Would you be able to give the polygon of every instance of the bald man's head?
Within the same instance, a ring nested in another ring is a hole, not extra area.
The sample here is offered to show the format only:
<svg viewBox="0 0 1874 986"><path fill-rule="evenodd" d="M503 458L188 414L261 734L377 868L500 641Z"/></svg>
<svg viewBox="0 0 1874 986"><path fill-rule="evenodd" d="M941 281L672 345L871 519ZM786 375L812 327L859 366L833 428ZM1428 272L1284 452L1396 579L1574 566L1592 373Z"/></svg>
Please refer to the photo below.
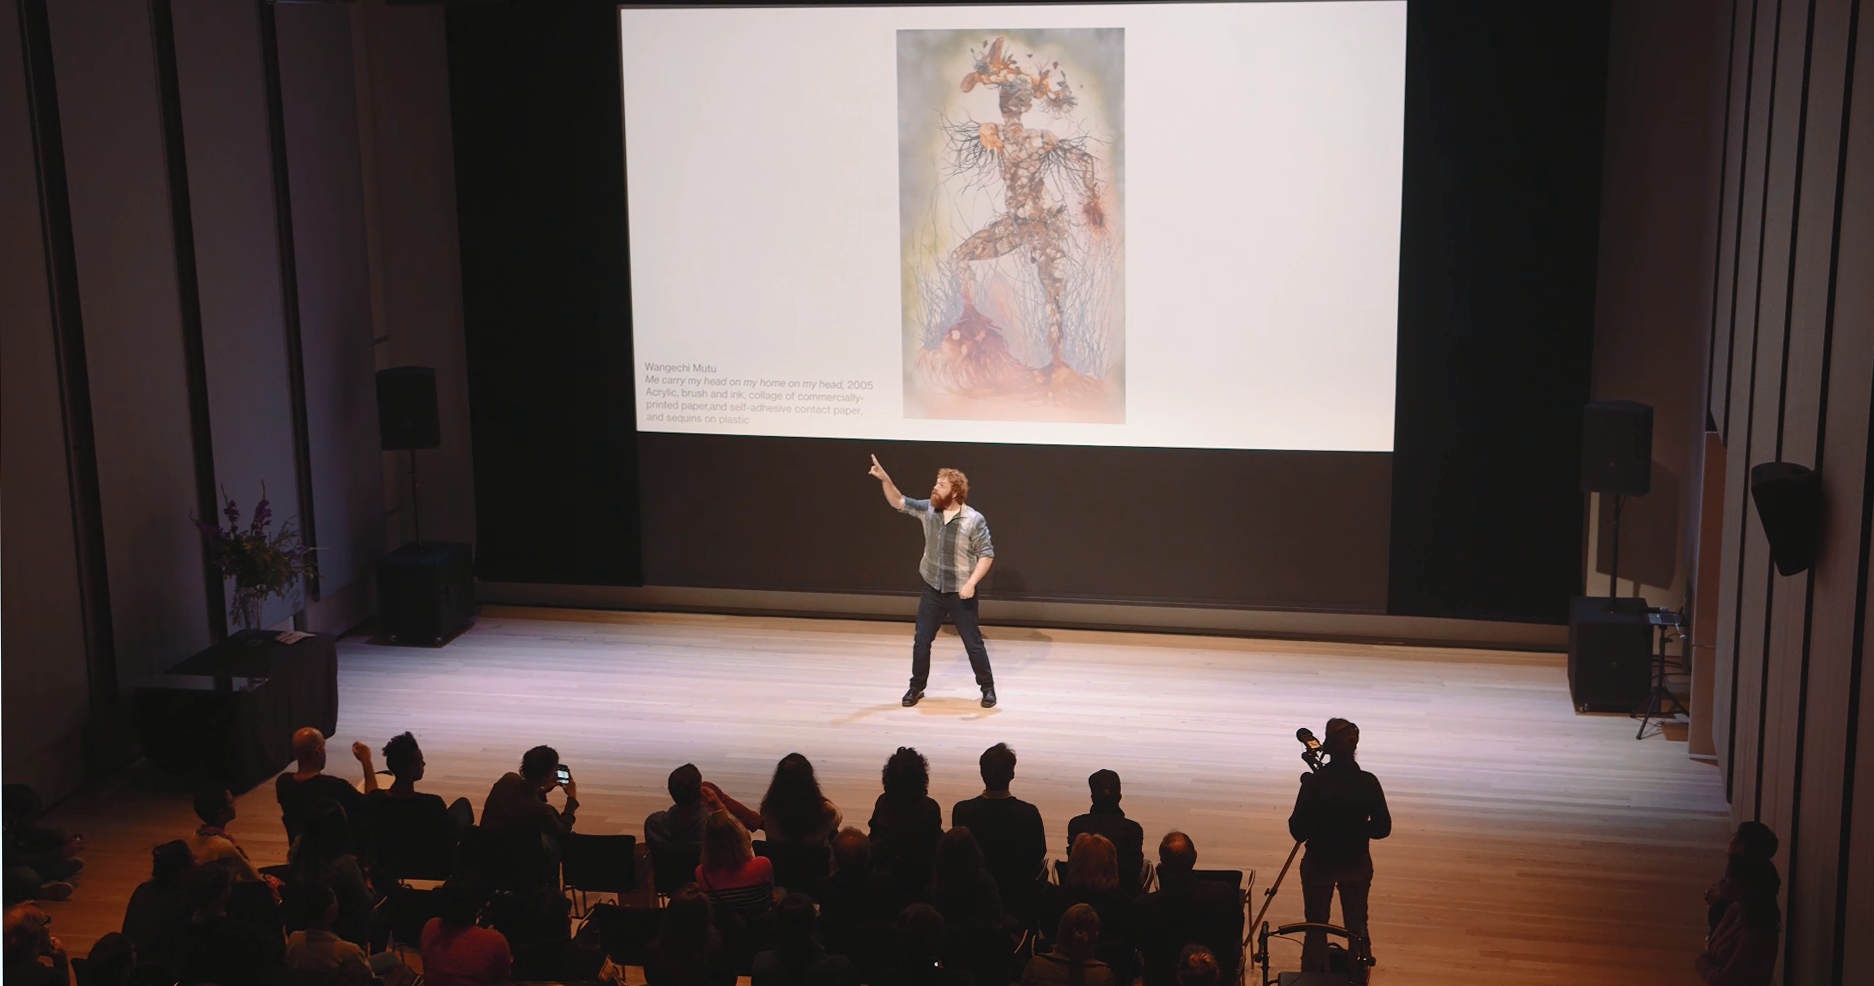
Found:
<svg viewBox="0 0 1874 986"><path fill-rule="evenodd" d="M1187 834L1173 830L1162 839L1159 849L1161 865L1161 878L1165 875L1179 875L1188 873L1195 867L1197 856L1194 844Z"/></svg>
<svg viewBox="0 0 1874 986"><path fill-rule="evenodd" d="M316 727L304 727L294 732L292 739L292 749L302 772L321 770L325 764L325 749L326 739L323 733Z"/></svg>

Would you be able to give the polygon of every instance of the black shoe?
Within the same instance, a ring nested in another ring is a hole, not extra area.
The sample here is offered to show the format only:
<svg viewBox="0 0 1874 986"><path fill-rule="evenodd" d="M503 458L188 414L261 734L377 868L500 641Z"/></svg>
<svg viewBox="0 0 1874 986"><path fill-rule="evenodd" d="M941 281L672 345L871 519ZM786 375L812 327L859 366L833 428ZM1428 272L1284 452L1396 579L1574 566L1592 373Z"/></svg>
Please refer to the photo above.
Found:
<svg viewBox="0 0 1874 986"><path fill-rule="evenodd" d="M902 698L901 703L904 707L911 707L916 705L924 695L924 689L914 686L909 688Z"/></svg>
<svg viewBox="0 0 1874 986"><path fill-rule="evenodd" d="M981 706L984 708L993 708L997 703L997 696L993 685L987 685L982 687L982 693Z"/></svg>

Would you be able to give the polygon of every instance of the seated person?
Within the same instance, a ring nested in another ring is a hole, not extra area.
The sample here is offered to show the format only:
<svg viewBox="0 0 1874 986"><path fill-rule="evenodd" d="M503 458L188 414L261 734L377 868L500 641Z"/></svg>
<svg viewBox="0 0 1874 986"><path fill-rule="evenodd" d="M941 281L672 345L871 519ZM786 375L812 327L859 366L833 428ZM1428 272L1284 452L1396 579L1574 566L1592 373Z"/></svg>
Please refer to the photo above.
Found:
<svg viewBox="0 0 1874 986"><path fill-rule="evenodd" d="M305 884L319 884L333 892L338 902L338 912L332 930L341 938L361 947L368 945L370 917L379 897L369 884L350 844L350 828L342 809L333 801L316 806L290 856L290 878L293 889Z"/></svg>
<svg viewBox="0 0 1874 986"><path fill-rule="evenodd" d="M1093 833L1083 833L1074 844L1063 881L1059 886L1050 886L1047 901L1041 912L1041 928L1053 927L1071 906L1085 904L1093 907L1100 915L1103 940L1110 942L1131 942L1132 897L1126 896L1121 888L1115 846L1103 836Z"/></svg>
<svg viewBox="0 0 1874 986"><path fill-rule="evenodd" d="M1173 986L1178 957L1187 944L1204 944L1218 960L1223 981L1234 981L1244 920L1242 893L1226 883L1192 877L1198 857L1192 840L1184 833L1172 831L1160 843L1159 890L1136 899L1132 907L1133 941L1145 958L1143 976L1146 986Z"/></svg>
<svg viewBox="0 0 1874 986"><path fill-rule="evenodd" d="M181 986L209 983L218 986L272 986L283 964L283 943L276 931L271 933L227 914L233 883L225 867L212 863L197 864L185 878L192 918L180 931L173 948L176 975Z"/></svg>
<svg viewBox="0 0 1874 986"><path fill-rule="evenodd" d="M40 823L38 819L44 809L41 798L31 787L21 784L7 784L0 791L0 825L0 845L4 846L5 894L7 904L33 899L58 901L68 899L73 889L68 880L83 868L85 862L77 856L84 848L83 836Z"/></svg>
<svg viewBox="0 0 1874 986"><path fill-rule="evenodd" d="M943 916L928 904L917 903L906 907L897 917L894 938L896 952L894 964L870 980L871 986L974 986L975 980L968 972L946 967L942 960L947 938L947 927Z"/></svg>
<svg viewBox="0 0 1874 986"><path fill-rule="evenodd" d="M644 974L647 986L734 986L737 980L735 967L714 922L709 900L695 884L687 884L671 894L657 934L647 947Z"/></svg>
<svg viewBox="0 0 1874 986"><path fill-rule="evenodd" d="M1782 880L1769 860L1755 855L1739 854L1728 857L1725 875L1718 885L1719 898L1728 904L1720 923L1708 939L1706 951L1697 957L1695 967L1702 981L1713 986L1770 986L1776 973L1780 916L1777 896Z"/></svg>
<svg viewBox="0 0 1874 986"><path fill-rule="evenodd" d="M144 960L167 965L173 957L167 953L166 946L173 944L176 934L191 918L183 880L196 861L188 844L181 840L175 840L152 848L153 861L151 879L139 885L128 902L121 927L123 935Z"/></svg>
<svg viewBox="0 0 1874 986"><path fill-rule="evenodd" d="M1177 986L1219 986L1221 973L1218 962L1209 949L1200 944L1191 944L1184 947L1178 958L1175 978Z"/></svg>
<svg viewBox="0 0 1874 986"><path fill-rule="evenodd" d="M79 977L81 986L124 986L129 981L132 971L138 967L138 955L130 940L122 934L113 932L103 935L95 942L85 958L84 973Z"/></svg>
<svg viewBox="0 0 1874 986"><path fill-rule="evenodd" d="M893 875L901 891L909 896L921 892L929 883L931 857L943 832L941 808L928 796L929 776L928 761L913 748L900 747L888 760L882 771L883 792L876 802L869 826L874 866Z"/></svg>
<svg viewBox="0 0 1874 986"><path fill-rule="evenodd" d="M332 929L339 916L339 901L331 888L321 883L307 882L296 887L297 904L303 911L298 916L305 929L289 934L285 947L284 965L294 986L368 986L374 975L369 958L361 947L334 934ZM394 952L381 953L394 959Z"/></svg>
<svg viewBox="0 0 1874 986"><path fill-rule="evenodd" d="M1780 844L1775 832L1760 821L1746 820L1738 825L1728 846L1727 857L1743 855L1750 856L1772 863ZM1708 927L1714 931L1732 902L1724 898L1720 890L1722 880L1706 890L1705 899L1708 906Z"/></svg>
<svg viewBox="0 0 1874 986"><path fill-rule="evenodd" d="M354 826L354 836L362 845L364 818L362 796L357 788L340 778L323 774L326 763L326 737L316 727L303 727L292 735L292 749L298 763L295 772L280 775L275 781L275 793L289 842L297 840L316 802L324 798L338 802ZM371 764L369 748L361 742L354 742L352 752L363 768L365 791L377 790L376 774Z"/></svg>
<svg viewBox="0 0 1874 986"><path fill-rule="evenodd" d="M1020 982L1024 986L1114 986L1113 971L1096 957L1101 928L1099 916L1093 908L1085 904L1078 904L1067 909L1060 918L1051 950L1034 956L1025 967Z"/></svg>
<svg viewBox="0 0 1874 986"><path fill-rule="evenodd" d="M1074 817L1069 823L1067 849L1070 854L1076 838L1083 833L1089 832L1105 836L1114 846L1117 853L1121 889L1130 897L1136 897L1142 889L1144 872L1143 851L1143 830L1139 823L1128 818L1120 807L1121 783L1119 775L1112 770L1101 769L1088 777L1091 799L1090 812Z"/></svg>
<svg viewBox="0 0 1874 986"><path fill-rule="evenodd" d="M775 949L756 953L752 965L751 986L859 986L860 980L854 962L842 955L828 954L816 938L817 909L814 901L805 894L794 893L786 896L776 907L774 934Z"/></svg>
<svg viewBox="0 0 1874 986"><path fill-rule="evenodd" d="M986 868L995 879L1002 899L1012 912L1031 919L1047 851L1043 820L1036 806L1013 796L1009 790L1016 768L1016 753L1005 744L999 743L985 750L978 761L984 788L981 796L956 803L952 811L952 827L968 827L982 850Z"/></svg>
<svg viewBox="0 0 1874 986"><path fill-rule="evenodd" d="M429 920L421 931L419 949L424 979L429 986L504 986L513 982L511 952L506 938L495 930L478 926L476 921L485 900L477 885L470 881L451 878L438 892L437 916Z"/></svg>
<svg viewBox="0 0 1874 986"><path fill-rule="evenodd" d="M453 864L455 846L473 822L473 810L466 797L446 806L440 796L416 791L415 784L423 778L426 764L414 735L406 732L392 738L383 749L386 766L395 779L389 788L369 791L363 799L379 864L393 880L417 874L448 874Z"/></svg>
<svg viewBox="0 0 1874 986"><path fill-rule="evenodd" d="M739 821L725 811L711 814L706 821L701 860L695 871L697 885L708 898L713 908L726 914L754 914L766 912L772 906L773 872L770 860L754 855L750 835Z"/></svg>
<svg viewBox="0 0 1874 986"><path fill-rule="evenodd" d="M3 927L4 943L3 973L6 986L66 986L70 982L69 961L61 943L49 934L50 916L29 900L10 906L5 910ZM42 958L50 960L50 964L40 962Z"/></svg>
<svg viewBox="0 0 1874 986"><path fill-rule="evenodd" d="M700 853L705 819L717 810L727 810L747 827L751 821L760 828L760 815L725 793L716 785L703 779L699 769L693 764L685 764L672 771L667 780L667 789L673 801L672 807L650 814L644 824L647 844L653 853L670 852L693 854Z"/></svg>
<svg viewBox="0 0 1874 986"><path fill-rule="evenodd" d="M518 858L507 860L513 871L497 881L497 889L530 890L557 886L558 845L574 827L578 802L576 783L570 780L565 783L565 808L556 810L547 800L547 793L560 786L557 774L559 755L552 747L541 745L526 751L517 772L506 773L493 785L483 804L481 832L498 843L498 852L519 854Z"/></svg>
<svg viewBox="0 0 1874 986"><path fill-rule="evenodd" d="M903 905L888 877L877 872L872 866L871 843L864 832L855 827L846 827L833 837L832 850L835 871L823 885L819 900L821 917L826 922L889 922Z"/></svg>
<svg viewBox="0 0 1874 986"><path fill-rule="evenodd" d="M932 881L926 892L926 900L944 916L947 926L944 962L949 967L967 971L980 986L1001 986L1009 981L1013 970L1009 961L1014 942L1004 924L1004 912L995 881L984 866L982 853L968 828L956 827L943 834L932 865Z"/></svg>
<svg viewBox="0 0 1874 986"><path fill-rule="evenodd" d="M194 811L202 823L187 843L195 863L216 863L226 868L233 880L260 881L260 875L242 848L226 830L237 814L233 797L226 788L209 787L198 791L193 800Z"/></svg>
<svg viewBox="0 0 1874 986"><path fill-rule="evenodd" d="M825 797L819 786L810 760L798 753L790 753L777 764L769 787L760 804L760 826L768 843L790 845L827 845L840 826L841 815L837 807Z"/></svg>

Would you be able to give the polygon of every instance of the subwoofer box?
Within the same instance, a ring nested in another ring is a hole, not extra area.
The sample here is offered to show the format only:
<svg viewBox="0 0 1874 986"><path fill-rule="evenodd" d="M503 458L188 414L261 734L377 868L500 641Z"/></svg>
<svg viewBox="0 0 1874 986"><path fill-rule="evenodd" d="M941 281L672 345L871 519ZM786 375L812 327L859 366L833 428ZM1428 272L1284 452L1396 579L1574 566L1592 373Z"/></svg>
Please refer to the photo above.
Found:
<svg viewBox="0 0 1874 986"><path fill-rule="evenodd" d="M410 543L380 558L377 569L380 634L397 644L436 646L466 627L474 618L473 549L470 544L450 542Z"/></svg>

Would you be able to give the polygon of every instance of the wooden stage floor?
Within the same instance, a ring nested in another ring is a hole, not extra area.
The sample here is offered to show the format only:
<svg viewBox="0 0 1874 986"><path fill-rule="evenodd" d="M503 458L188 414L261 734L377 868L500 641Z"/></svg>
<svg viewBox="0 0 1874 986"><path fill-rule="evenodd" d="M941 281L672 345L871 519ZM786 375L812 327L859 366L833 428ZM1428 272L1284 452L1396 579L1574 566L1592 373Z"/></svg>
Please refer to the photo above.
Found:
<svg viewBox="0 0 1874 986"><path fill-rule="evenodd" d="M1064 855L1065 823L1087 805L1086 775L1104 767L1122 774L1127 814L1143 823L1150 843L1174 827L1192 835L1204 867L1257 870L1257 902L1291 846L1285 825L1303 766L1293 731L1342 715L1362 726L1361 763L1383 781L1395 822L1392 838L1376 844L1371 923L1379 960L1374 983L1690 983L1704 933L1703 889L1720 871L1729 818L1717 769L1687 758L1685 744L1654 735L1638 743L1627 717L1575 715L1569 703L1562 655L1013 628L986 628L1002 705L983 711L956 637L939 637L929 695L916 709L902 709L911 627L898 623L489 608L476 626L441 650L392 648L351 637L339 643L341 714L329 770L357 779L347 746L361 738L375 749L406 728L418 735L429 767L423 789L480 803L492 781L536 742L555 745L581 785L580 830L640 834L644 815L665 805L665 775L687 760L742 801L756 802L778 757L804 752L849 823L865 826L884 759L899 745L914 745L932 761L932 794L944 807L978 792L977 755L1004 740L1020 755L1014 792L1040 806L1056 856ZM74 900L50 906L58 933L77 956L118 923L131 888L147 875L148 847L193 829L187 793L137 770L59 805L52 818L89 836L88 867ZM261 866L284 861L284 839L269 784L242 795L233 830ZM1270 914L1277 923L1301 918L1300 886L1292 873ZM1277 946L1278 968L1297 968L1298 949Z"/></svg>

